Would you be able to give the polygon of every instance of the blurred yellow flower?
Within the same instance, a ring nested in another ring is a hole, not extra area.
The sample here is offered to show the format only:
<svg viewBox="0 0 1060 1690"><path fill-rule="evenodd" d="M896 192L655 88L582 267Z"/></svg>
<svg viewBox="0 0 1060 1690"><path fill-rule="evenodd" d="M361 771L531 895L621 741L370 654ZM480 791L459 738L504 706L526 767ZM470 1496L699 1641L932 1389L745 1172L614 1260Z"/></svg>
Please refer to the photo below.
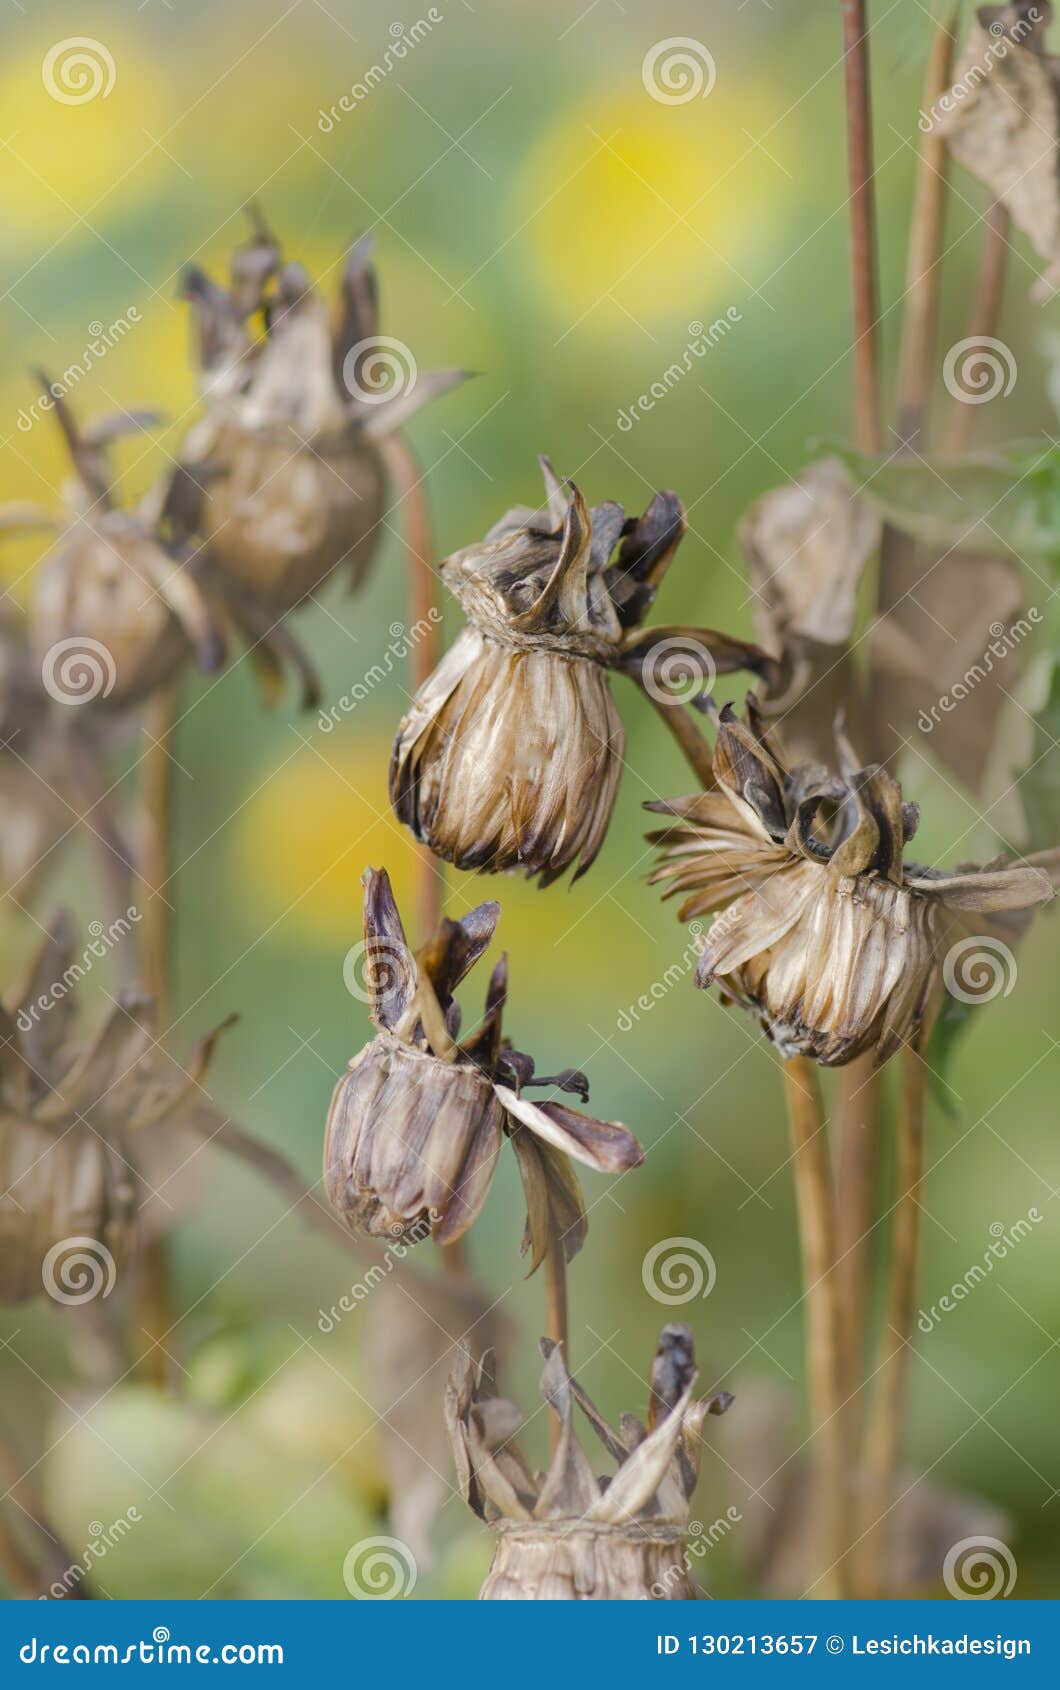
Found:
<svg viewBox="0 0 1060 1690"><path fill-rule="evenodd" d="M786 110L779 93L762 80L733 82L720 75L710 95L679 105L657 103L638 82L634 94L605 95L565 112L532 151L517 186L513 217L531 254L532 268L567 325L611 333L620 322L628 333L630 313L641 321L695 315L706 299L740 301L749 296L755 253L776 253L778 216L786 199L795 202L791 127L763 142L773 159L757 143Z"/></svg>

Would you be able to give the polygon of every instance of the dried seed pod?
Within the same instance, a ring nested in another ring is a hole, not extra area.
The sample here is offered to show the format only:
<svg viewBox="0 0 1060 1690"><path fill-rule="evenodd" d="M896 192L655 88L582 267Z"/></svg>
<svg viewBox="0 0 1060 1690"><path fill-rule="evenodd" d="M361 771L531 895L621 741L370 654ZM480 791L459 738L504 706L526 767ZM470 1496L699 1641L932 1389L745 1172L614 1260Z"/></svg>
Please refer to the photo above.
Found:
<svg viewBox="0 0 1060 1690"><path fill-rule="evenodd" d="M470 1038L459 1041L460 1013L452 993L492 940L500 912L497 903L483 903L458 922L446 920L416 958L408 946L385 869L365 873L364 953L367 989L377 1035L352 1061L335 1088L325 1132L324 1174L329 1200L353 1231L414 1242L430 1234L439 1243L451 1243L471 1226L485 1200L504 1136L516 1138L528 1202L528 1235L523 1248L533 1248L533 1268L542 1257L547 1227L553 1226L563 1238L568 1257L580 1247L586 1229L580 1194L565 1159L570 1155L599 1171L622 1172L643 1160L639 1144L624 1125L597 1120L558 1103L534 1104L521 1094L528 1085L555 1085L587 1095L585 1076L570 1072L535 1079L533 1059L511 1048L500 1031L507 986L507 962L502 956L491 975L484 1017Z"/></svg>
<svg viewBox="0 0 1060 1690"><path fill-rule="evenodd" d="M685 1546L690 1501L698 1481L704 1417L725 1412L732 1400L727 1392L695 1401L693 1394L696 1378L691 1330L685 1325L664 1327L653 1369L648 1424L627 1414L616 1432L566 1369L561 1347L546 1339L540 1345L546 1360L540 1393L560 1420L560 1437L547 1474L535 1476L512 1440L523 1419L516 1405L494 1394L489 1361L476 1368L465 1349L450 1380L445 1408L459 1484L468 1506L498 1534L497 1548L479 1599L548 1599L575 1600L692 1599L696 1594L690 1574L694 1561ZM618 1468L612 1476L599 1480L574 1433L573 1412L576 1404Z"/></svg>
<svg viewBox="0 0 1060 1690"><path fill-rule="evenodd" d="M162 489L134 511L115 507L108 449L114 440L158 421L153 413L120 413L80 428L62 396L43 375L41 380L68 447L76 478L69 491L71 519L36 573L30 612L30 635L46 691L61 703L91 704L97 710L122 710L136 705L169 680L193 652L203 669L217 668L224 656L223 642L199 588L186 567L165 549L155 519L156 506L166 495ZM26 512L23 525L61 527L58 522Z"/></svg>
<svg viewBox="0 0 1060 1690"><path fill-rule="evenodd" d="M401 344L379 339L375 279L368 236L354 245L346 260L337 326L300 264L280 264L276 242L262 229L247 250L228 294L195 269L186 276L183 290L199 318L199 358L207 415L188 437L183 458L200 494L195 521L209 544L210 565L238 621L249 605L276 618L310 597L340 564L348 564L353 585L360 584L378 544L386 495L386 476L379 442L421 405L464 379L461 372L418 373L410 353L392 366L388 349ZM264 312L266 335L254 342L247 331L247 318L260 307ZM391 369L391 383L380 386L379 368Z"/></svg>
<svg viewBox="0 0 1060 1690"><path fill-rule="evenodd" d="M495 872L521 868L547 886L573 865L583 874L600 850L613 808L624 751L624 731L611 696L608 670L622 669L659 694L676 680L692 692L707 692L714 676L737 668L768 671L772 662L759 648L709 630L667 627L639 630L684 532L684 510L674 493L658 493L642 517L628 520L619 505L609 502L589 510L578 488L559 484L547 459L542 459L549 504L542 513L520 508L508 512L480 543L454 553L442 566L443 577L470 620L468 626L420 690L398 730L391 762L390 794L395 813L434 853L458 866Z"/></svg>
<svg viewBox="0 0 1060 1690"><path fill-rule="evenodd" d="M784 1056L807 1055L826 1065L842 1065L872 1047L879 1063L916 1036L937 987L944 954L962 932L1000 924L1011 934L1028 921L1034 906L1051 899L1060 867L1060 852L1040 853L1016 865L1000 858L983 867L963 863L951 874L903 861L903 850L918 826L918 807L902 801L901 788L880 765L861 767L842 733L837 734L840 778L811 763L788 770L777 742L767 733L754 698L749 698L746 724L727 705L721 714L713 763L717 789L646 806L672 818L670 826L649 836L662 858L651 879L666 885L666 896L685 895L678 914L683 921L719 910L703 942L695 980L702 988L718 983L725 997L756 1012L763 1028Z"/></svg>
<svg viewBox="0 0 1060 1690"><path fill-rule="evenodd" d="M171 1061L156 1043L152 1001L130 994L117 1004L93 1042L81 1046L74 1037L71 985L83 976L84 961L75 961L73 924L62 911L54 919L24 981L0 1013L0 1302L13 1303L47 1292L60 1303L77 1303L108 1292L144 1230L142 1172L151 1156L150 1130L164 1120L168 1137L178 1132L188 1113L200 1110L200 1083L220 1029L201 1042L184 1068Z"/></svg>

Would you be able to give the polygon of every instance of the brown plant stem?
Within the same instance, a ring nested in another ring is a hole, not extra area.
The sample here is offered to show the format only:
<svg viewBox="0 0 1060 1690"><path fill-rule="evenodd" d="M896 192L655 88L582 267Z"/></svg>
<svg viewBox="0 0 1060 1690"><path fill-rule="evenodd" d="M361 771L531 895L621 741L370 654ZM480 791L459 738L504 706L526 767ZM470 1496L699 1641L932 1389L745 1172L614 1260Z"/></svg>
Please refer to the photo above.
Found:
<svg viewBox="0 0 1060 1690"><path fill-rule="evenodd" d="M407 572L410 627L410 676L413 694L429 677L439 661L441 616L438 604L432 530L426 496L424 475L416 455L403 434L386 436L382 449L402 513ZM417 846L419 866L418 883L418 929L424 944L433 935L441 918L445 891L443 866L426 845Z"/></svg>
<svg viewBox="0 0 1060 1690"><path fill-rule="evenodd" d="M892 1234L890 1277L884 1330L880 1340L881 1355L875 1372L876 1388L866 1439L865 1507L859 1558L859 1593L873 1598L887 1595L888 1543L887 1520L894 1498L901 1447L912 1328L915 1306L920 1226L920 1192L923 1173L923 1124L926 1067L916 1047L909 1044L901 1053L901 1098L897 1131L896 1160L897 1193Z"/></svg>
<svg viewBox="0 0 1060 1690"><path fill-rule="evenodd" d="M854 334L853 352L855 433L860 450L877 452L880 442L880 391L878 353L878 323L872 133L866 0L841 0L843 39Z"/></svg>
<svg viewBox="0 0 1060 1690"><path fill-rule="evenodd" d="M637 683L673 737L700 785L707 790L715 786L711 748L694 721L686 705L679 699L668 700L658 696L638 680Z"/></svg>
<svg viewBox="0 0 1060 1690"><path fill-rule="evenodd" d="M792 1161L803 1270L815 1490L815 1520L819 1531L822 1571L814 1587L822 1596L841 1597L848 1594L846 1558L851 1539L849 1512L850 1492L842 1388L842 1332L836 1263L835 1201L817 1073L811 1060L797 1056L784 1061L783 1070L792 1144Z"/></svg>
<svg viewBox="0 0 1060 1690"><path fill-rule="evenodd" d="M948 150L945 139L933 128L923 137L920 147L908 252L898 379L897 431L904 450L918 450L927 422L939 310L943 232L947 191ZM955 8L936 28L922 91L922 109L929 112L951 85L957 16Z"/></svg>
<svg viewBox="0 0 1060 1690"><path fill-rule="evenodd" d="M562 1345L564 1362L570 1368L569 1343L569 1320L566 1263L566 1255L562 1239L552 1230L544 1265L545 1278L546 1336ZM554 1452L558 1446L562 1429L562 1422L555 1410L550 1409L549 1422L551 1447Z"/></svg>
<svg viewBox="0 0 1060 1690"><path fill-rule="evenodd" d="M986 216L976 293L968 325L968 338L978 341L995 336L1003 298L1010 220L1009 214L1001 202L994 202ZM955 398L951 406L942 444L943 455L957 458L966 450L970 441L977 407Z"/></svg>
<svg viewBox="0 0 1060 1690"><path fill-rule="evenodd" d="M836 1125L837 1259L843 1329L843 1391L849 1423L850 1451L856 1448L861 1416L860 1392L866 1355L870 1288L873 1260L873 1225L879 1176L882 1111L882 1076L875 1071L872 1051L838 1070L833 1112Z"/></svg>
<svg viewBox="0 0 1060 1690"><path fill-rule="evenodd" d="M177 710L176 688L172 684L160 689L145 705L142 728L143 748L140 764L140 796L143 815L143 841L140 877L144 907L141 935L140 971L144 990L154 1000L159 1033L167 1027L170 1015L172 974L170 908L166 892L170 879L171 774L170 742ZM149 1239L142 1252L139 1303L134 1320L132 1337L139 1375L160 1386L166 1383L167 1358L162 1343L174 1324L169 1269L164 1238Z"/></svg>

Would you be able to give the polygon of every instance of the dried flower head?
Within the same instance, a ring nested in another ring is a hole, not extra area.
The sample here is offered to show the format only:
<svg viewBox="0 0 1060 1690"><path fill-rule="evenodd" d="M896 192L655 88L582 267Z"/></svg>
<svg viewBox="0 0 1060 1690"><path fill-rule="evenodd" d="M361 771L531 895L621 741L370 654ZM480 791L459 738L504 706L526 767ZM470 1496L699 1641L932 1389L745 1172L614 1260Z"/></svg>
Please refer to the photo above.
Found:
<svg viewBox="0 0 1060 1690"><path fill-rule="evenodd" d="M523 1249L532 1248L535 1269L551 1234L562 1236L569 1259L582 1244L586 1223L578 1185L566 1157L571 1156L602 1172L622 1172L642 1161L641 1149L625 1125L594 1119L557 1102L533 1103L522 1094L528 1086L556 1086L588 1096L586 1077L574 1071L537 1078L532 1058L512 1048L500 1029L507 990L507 960L502 956L491 974L483 1019L469 1036L460 1039L461 1014L452 993L491 942L501 910L496 903L483 903L459 921L445 920L416 957L407 943L385 870L368 870L364 878L366 985L377 1035L351 1062L335 1089L326 1127L324 1169L328 1198L353 1231L415 1242L429 1234L439 1243L450 1243L468 1230L484 1203L504 1135L512 1137L527 1195L528 1227Z"/></svg>
<svg viewBox="0 0 1060 1690"><path fill-rule="evenodd" d="M722 711L713 763L718 789L647 806L674 819L650 839L661 848L661 861L652 878L683 898L681 920L719 911L703 943L696 976L700 988L719 983L726 998L757 1012L763 1028L785 1056L802 1055L836 1066L873 1047L880 1063L918 1032L938 982L943 955L966 921L1026 914L1053 896L1054 852L1015 865L1001 858L985 865L961 864L950 874L902 860L918 822L918 806L902 802L901 787L878 765L861 767L843 734L837 734L840 778L811 763L788 770L751 697L744 724L728 706Z"/></svg>
<svg viewBox="0 0 1060 1690"><path fill-rule="evenodd" d="M48 1291L61 1302L80 1302L78 1274L100 1275L111 1282L141 1236L153 1128L165 1121L167 1138L180 1131L185 1112L199 1108L200 1083L222 1027L200 1042L183 1068L167 1057L157 1045L152 1000L127 993L88 1045L76 1042L71 988L85 970L74 958L74 929L69 915L61 911L53 920L22 984L0 1008L0 1302L18 1302Z"/></svg>
<svg viewBox="0 0 1060 1690"><path fill-rule="evenodd" d="M62 702L90 703L95 710L112 711L135 706L174 675L182 663L193 654L204 669L217 668L224 656L224 645L203 595L182 558L173 555L161 538L157 513L167 497L169 480L134 509L116 506L109 448L118 438L156 425L159 417L150 411L120 412L79 427L60 390L41 374L41 384L63 434L75 473L65 492L70 514L66 524L31 506L13 507L3 514L5 527L42 527L62 530L36 572L30 611L30 635L47 691Z"/></svg>
<svg viewBox="0 0 1060 1690"><path fill-rule="evenodd" d="M183 289L199 320L198 355L207 414L185 442L184 462L201 495L194 519L208 543L211 565L237 618L250 605L278 617L310 597L340 564L348 564L354 586L361 582L378 542L386 495L384 463L378 443L424 403L464 379L460 371L418 374L410 355L396 368L389 352L396 343L379 339L376 283L369 236L354 244L345 262L337 322L299 263L281 263L277 244L259 222L253 239L237 256L227 293L195 268L186 272ZM254 339L249 320L260 310L265 334Z"/></svg>
<svg viewBox="0 0 1060 1690"><path fill-rule="evenodd" d="M674 493L658 493L642 517L631 518L613 501L589 509L577 487L561 484L543 457L548 504L540 513L520 507L508 512L481 542L451 555L442 566L442 576L469 618L469 624L419 692L399 728L391 762L390 791L395 814L439 856L461 867L495 872L521 868L547 886L572 865L583 874L600 850L612 812L624 753L624 731L611 696L608 670L620 668L660 694L676 682L705 693L714 675L740 668L762 671L770 661L759 648L706 629L637 626L654 599L685 528L683 509Z"/></svg>
<svg viewBox="0 0 1060 1690"><path fill-rule="evenodd" d="M471 1509L498 1533L498 1544L480 1599L693 1599L692 1560L685 1546L690 1501L698 1480L704 1417L725 1412L732 1399L726 1392L696 1401L693 1396L696 1378L692 1333L686 1325L665 1326L653 1364L646 1423L627 1413L615 1431L567 1371L561 1347L543 1339L542 1396L560 1420L561 1434L547 1474L534 1474L512 1440L523 1419L517 1405L495 1395L489 1360L477 1369L466 1350L453 1373L446 1396L446 1414L461 1492ZM573 1412L576 1404L618 1469L601 1480L574 1435Z"/></svg>

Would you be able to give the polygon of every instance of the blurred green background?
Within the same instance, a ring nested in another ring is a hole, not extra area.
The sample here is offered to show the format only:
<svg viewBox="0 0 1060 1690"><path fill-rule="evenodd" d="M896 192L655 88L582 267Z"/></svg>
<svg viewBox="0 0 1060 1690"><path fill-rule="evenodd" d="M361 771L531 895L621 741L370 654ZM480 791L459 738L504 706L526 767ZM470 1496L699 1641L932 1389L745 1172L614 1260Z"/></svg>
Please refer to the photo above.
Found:
<svg viewBox="0 0 1060 1690"><path fill-rule="evenodd" d="M414 422L442 554L477 537L512 503L537 501L539 451L587 492L641 510L659 486L678 489L691 527L656 614L749 634L751 623L733 528L746 504L808 461L812 440L850 432L846 196L837 6L732 4L444 3L439 20L330 132L318 121L399 36L393 7L359 0L133 4L8 11L0 87L5 226L0 344L0 497L54 501L63 471L55 430L17 425L35 392L26 367L64 368L103 325L136 307L142 318L72 394L80 413L149 402L171 419L160 439L124 447L127 491L143 491L196 413L177 278L189 258L223 274L250 195L327 290L352 235L375 230L385 331L408 342L422 368L460 364L481 374ZM802 1378L799 1267L777 1064L751 1022L693 989L690 965L648 1012L630 1009L685 954L686 936L648 886L642 800L687 789L685 768L642 699L616 679L629 759L606 848L585 880L548 891L450 876L454 911L499 892L512 978L508 1031L543 1064L587 1069L595 1112L628 1121L649 1150L645 1168L610 1185L587 1174L591 1237L573 1272L574 1358L605 1410L639 1409L658 1326L673 1315L693 1323L705 1379L749 1400L762 1386L797 1391ZM195 1157L198 1199L171 1240L176 1306L169 1398L124 1385L87 1415L58 1309L39 1303L0 1316L0 1392L74 1551L132 1504L145 1521L98 1564L109 1594L343 1596L342 1556L362 1536L386 1530L378 1438L362 1398L361 1311L326 1338L316 1322L361 1273L353 1259L281 1214L274 1193L217 1154ZM385 802L388 745L409 693L402 664L327 736L289 704L264 712L242 662L216 680L188 679L175 751L178 1048L237 1008L242 1018L217 1057L215 1095L315 1180L333 1080L369 1034L366 1010L343 987L343 957L360 935L360 872L383 862L408 901L413 857ZM1056 1594L1060 1282L1056 1270L1060 1050L1053 919L1044 918L1020 953L1017 990L974 1016L952 1076L960 1104L930 1118L921 1301L927 1307L984 1252L995 1221L1009 1226L1035 1205L1045 1221L976 1294L917 1343L909 1455L936 1480L990 1499L1009 1515L1022 1596ZM885 369L893 371L929 13L921 6L882 7L873 40ZM406 614L401 546L394 530L356 600L337 583L297 623L332 703L371 670ZM513 1328L508 1386L533 1404L542 1285L520 1278L521 1199L508 1158L470 1243L471 1264ZM979 416L980 441L1053 430L1045 339L1058 307L1030 307L1023 249L1011 259L1002 333L1018 359L1018 385ZM1012 805L973 804L921 761L905 770L908 792L924 804L921 851L931 862L990 855L1013 826ZM955 170L944 264L942 346L966 333L985 201L976 183ZM54 41L86 31L109 48L117 74L109 97L68 108L44 91L40 61ZM489 1556L487 1537L448 1491L437 1531L445 1552L422 1570L416 1595L473 1595ZM705 42L718 67L711 97L674 107L646 97L640 67L651 44L671 35ZM718 1263L712 1295L671 1311L641 1284L644 1252L673 1235L700 1239ZM739 320L656 409L623 430L616 419L685 349L691 330L734 309ZM706 1522L747 1496L725 1455L724 1427L694 1511ZM87 861L72 851L49 880L44 901L71 900L86 923L98 905ZM705 1567L715 1593L748 1593L736 1527ZM34 930L8 900L0 913L6 979L26 955ZM41 544L4 540L3 576L21 600Z"/></svg>

